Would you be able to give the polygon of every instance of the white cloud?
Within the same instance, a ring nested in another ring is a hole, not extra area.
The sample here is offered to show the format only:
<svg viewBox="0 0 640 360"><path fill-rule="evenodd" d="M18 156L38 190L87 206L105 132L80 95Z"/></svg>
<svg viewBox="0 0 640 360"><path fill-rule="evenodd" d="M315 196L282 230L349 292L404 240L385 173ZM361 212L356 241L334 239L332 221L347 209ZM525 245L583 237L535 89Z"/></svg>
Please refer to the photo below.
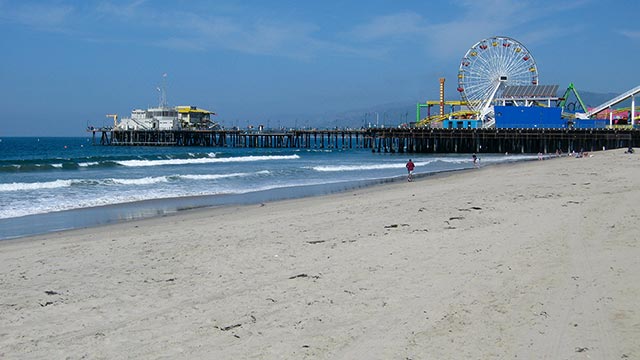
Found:
<svg viewBox="0 0 640 360"><path fill-rule="evenodd" d="M544 21L549 14L545 9L553 7L553 12L575 10L585 6L590 0L567 1L560 4L549 2L539 2L508 0L491 0L487 1L461 0L449 6L447 12L427 13L423 15L415 12L406 12L384 15L372 18L367 22L356 26L347 34L353 43L368 42L375 46L388 44L387 51L391 51L393 46L404 46L403 42L418 43L423 51L421 56L429 56L430 58L449 59L460 57L476 42L492 36L511 36L524 43L533 44L556 39L559 33L567 36L580 32L580 25L564 26L554 25ZM545 24L536 27L536 22Z"/></svg>
<svg viewBox="0 0 640 360"><path fill-rule="evenodd" d="M168 38L161 40L156 41L151 43L152 45L160 47L180 50L191 51L202 51L206 49L202 44L202 42L195 39L190 38L174 37L168 37Z"/></svg>
<svg viewBox="0 0 640 360"><path fill-rule="evenodd" d="M182 50L195 50L228 49L244 53L302 58L310 58L322 51L331 48L337 51L349 52L349 48L319 40L314 35L319 29L314 24L297 21L278 20L277 17L266 14L259 16L246 16L246 12L236 10L230 15L211 15L204 13L165 10L146 6L143 2L139 1L125 6L117 6L105 2L98 10L104 14L125 22L124 26L140 27L153 29L153 38L145 41L153 45ZM166 22L167 18L175 21Z"/></svg>
<svg viewBox="0 0 640 360"><path fill-rule="evenodd" d="M388 44L386 51L391 52L393 47L407 42L421 44L420 48L425 49L424 53L437 58L449 58L454 55L461 55L469 47L482 38L505 33L514 18L513 14L518 11L519 3L512 3L506 0L496 0L479 4L475 1L461 1L455 9L454 15L442 15L430 13L428 18L416 12L405 12L378 16L363 24L357 25L347 35L354 43L368 42L383 49L383 44Z"/></svg>
<svg viewBox="0 0 640 360"><path fill-rule="evenodd" d="M619 33L624 36L631 39L636 40L640 39L640 31L628 30L620 30Z"/></svg>
<svg viewBox="0 0 640 360"><path fill-rule="evenodd" d="M132 42L185 51L204 51L224 49L245 53L306 59L329 55L369 58L383 58L391 56L397 48L409 45L419 50L416 55L449 60L461 56L477 40L495 35L512 35L525 43L549 41L553 32L567 34L567 29L550 26L532 29L531 24L541 20L548 12L531 9L553 5L510 0L462 0L448 6L443 13L407 11L384 14L340 32L312 22L284 17L280 14L261 9L232 7L216 8L225 5L204 3L205 8L187 11L158 6L147 0L133 0L126 2L105 1L96 6L83 4L76 8L66 5L29 3L8 7L8 2L0 0L0 21L11 21L46 30L76 29L86 41L119 42ZM564 1L561 6L553 4L554 8L574 9L583 6L587 0ZM109 32L113 25L127 32L125 38L121 31ZM95 21L100 21L100 30L88 25ZM624 36L637 37L637 33L626 31Z"/></svg>
<svg viewBox="0 0 640 360"><path fill-rule="evenodd" d="M230 37L223 40L223 44L227 47L238 51L255 54L278 55L297 57L306 57L311 55L321 45L312 35L316 28L310 24L296 23L285 24L269 21L259 20L252 24L246 24L242 27L238 28L232 33ZM219 39L215 38L208 38L214 45L220 43Z"/></svg>
<svg viewBox="0 0 640 360"><path fill-rule="evenodd" d="M276 56L307 60L320 56L331 55L374 58L385 52L366 46L357 46L347 43L322 39L320 32L324 30L312 22L294 21L263 12L254 16L247 16L248 9L234 8L223 15L219 14L211 15L207 13L179 11L177 12L145 6L144 2L139 1L123 7L116 6L106 3L99 8L103 15L123 21L125 26L153 29L152 39L140 39L136 42L183 51L202 51L224 49L250 54ZM168 23L164 22L168 18L177 19Z"/></svg>
<svg viewBox="0 0 640 360"><path fill-rule="evenodd" d="M109 2L103 2L98 5L96 10L100 13L106 13L116 17L125 18L132 18L137 16L140 7L142 7L148 0L135 0L130 2L123 5L117 5L113 3Z"/></svg>
<svg viewBox="0 0 640 360"><path fill-rule="evenodd" d="M413 12L405 12L401 13L386 15L374 18L368 23L356 26L351 32L351 36L357 39L367 41L373 41L392 37L405 36L420 36L425 35L428 30L428 26L426 25L425 21L421 15Z"/></svg>
<svg viewBox="0 0 640 360"><path fill-rule="evenodd" d="M20 24L35 28L52 31L59 31L63 29L74 10L73 6L65 5L48 4L36 3L22 3L15 6L7 6L5 2L0 2L0 21Z"/></svg>

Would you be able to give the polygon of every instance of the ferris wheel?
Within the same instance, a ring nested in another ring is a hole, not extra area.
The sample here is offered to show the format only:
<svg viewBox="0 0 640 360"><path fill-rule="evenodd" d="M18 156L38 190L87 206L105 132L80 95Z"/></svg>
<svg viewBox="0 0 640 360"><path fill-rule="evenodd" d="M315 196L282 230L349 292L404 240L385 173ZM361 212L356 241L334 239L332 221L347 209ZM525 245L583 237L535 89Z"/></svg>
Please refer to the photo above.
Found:
<svg viewBox="0 0 640 360"><path fill-rule="evenodd" d="M462 59L458 74L458 89L462 99L472 111L479 112L481 116L486 114L501 84L508 85L538 85L538 72L534 58L524 45L509 37L496 36L479 41L468 50Z"/></svg>

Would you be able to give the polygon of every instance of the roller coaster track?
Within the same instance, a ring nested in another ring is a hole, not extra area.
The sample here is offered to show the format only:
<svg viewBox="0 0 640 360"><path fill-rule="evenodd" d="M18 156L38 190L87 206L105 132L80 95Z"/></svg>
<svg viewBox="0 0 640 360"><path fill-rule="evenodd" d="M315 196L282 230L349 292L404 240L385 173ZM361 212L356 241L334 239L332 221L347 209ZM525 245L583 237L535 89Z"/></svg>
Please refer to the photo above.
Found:
<svg viewBox="0 0 640 360"><path fill-rule="evenodd" d="M424 126L428 124L440 122L446 120L450 117L454 117L455 118L457 117L470 115L475 114L475 112L468 110L458 110L460 111L452 112L443 115L437 114L439 115L433 115L423 119L416 125L420 126Z"/></svg>

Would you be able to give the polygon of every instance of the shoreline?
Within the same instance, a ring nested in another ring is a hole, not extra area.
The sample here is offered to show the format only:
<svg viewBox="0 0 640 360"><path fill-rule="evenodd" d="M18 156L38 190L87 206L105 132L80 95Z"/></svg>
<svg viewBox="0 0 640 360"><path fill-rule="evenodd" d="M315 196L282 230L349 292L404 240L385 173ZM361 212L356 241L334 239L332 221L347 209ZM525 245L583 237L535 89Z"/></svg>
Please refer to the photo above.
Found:
<svg viewBox="0 0 640 360"><path fill-rule="evenodd" d="M383 358L596 358L611 359L640 357L637 298L640 293L640 252L637 241L640 189L636 181L639 158L614 149L581 159L569 158L511 163L431 176L411 182L395 182L316 197L183 211L172 215L10 240L0 241L0 329L0 357L179 358Z"/></svg>
<svg viewBox="0 0 640 360"><path fill-rule="evenodd" d="M247 205L292 199L300 199L310 197L322 196L389 183L406 180L405 176L400 175L390 178L381 178L366 180L356 180L336 182L332 183L291 186L260 190L243 193L235 193L208 195L196 195L181 197L160 198L124 203L110 204L29 215L13 218L0 219L0 242L32 236L104 225L125 223L131 221L167 216L187 210L214 208L241 205ZM471 169L455 169L416 174L416 178L432 176L442 173L454 173Z"/></svg>

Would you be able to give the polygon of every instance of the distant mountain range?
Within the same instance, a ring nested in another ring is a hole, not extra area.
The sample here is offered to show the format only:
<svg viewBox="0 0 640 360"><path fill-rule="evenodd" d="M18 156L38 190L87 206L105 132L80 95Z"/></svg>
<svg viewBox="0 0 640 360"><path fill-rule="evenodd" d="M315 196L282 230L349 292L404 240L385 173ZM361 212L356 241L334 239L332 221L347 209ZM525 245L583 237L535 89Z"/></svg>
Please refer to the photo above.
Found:
<svg viewBox="0 0 640 360"><path fill-rule="evenodd" d="M617 93L599 93L584 91L579 91L579 95L580 95L583 101L588 108L597 106L614 98L621 94ZM626 104L626 106L624 102L619 107L630 106L630 104Z"/></svg>

